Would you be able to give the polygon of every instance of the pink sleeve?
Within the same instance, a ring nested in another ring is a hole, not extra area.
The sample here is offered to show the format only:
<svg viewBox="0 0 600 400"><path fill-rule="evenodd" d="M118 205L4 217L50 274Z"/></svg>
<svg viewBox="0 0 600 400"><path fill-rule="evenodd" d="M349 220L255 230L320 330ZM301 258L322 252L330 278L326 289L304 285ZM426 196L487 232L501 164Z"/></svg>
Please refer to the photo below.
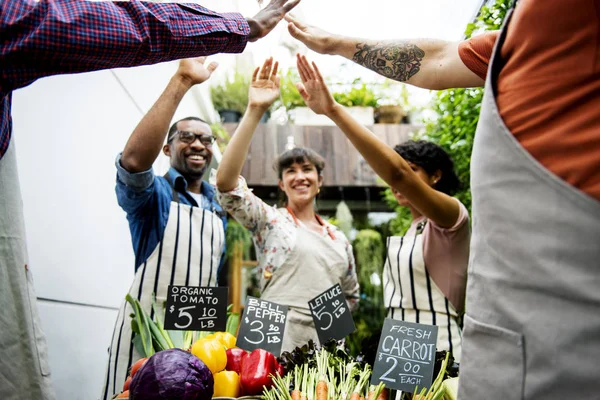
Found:
<svg viewBox="0 0 600 400"><path fill-rule="evenodd" d="M432 221L428 221L423 233L424 247L424 259L427 270L436 284L453 305L459 312L464 309L467 271L469 257L470 235L469 215L465 206L456 199L460 209L459 216L454 226L447 228L443 228L437 225Z"/></svg>

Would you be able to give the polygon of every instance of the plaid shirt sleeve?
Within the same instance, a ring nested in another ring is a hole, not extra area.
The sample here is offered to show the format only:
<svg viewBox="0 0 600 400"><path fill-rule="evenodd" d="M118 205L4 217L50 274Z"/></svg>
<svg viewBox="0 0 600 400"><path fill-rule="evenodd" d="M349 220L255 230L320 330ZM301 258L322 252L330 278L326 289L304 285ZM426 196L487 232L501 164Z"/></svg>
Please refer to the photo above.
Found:
<svg viewBox="0 0 600 400"><path fill-rule="evenodd" d="M93 2L78 0L10 0L0 2L0 99L2 103L2 115L0 138L0 159L6 151L10 137L10 120L5 119L10 107L10 91L25 86L44 76L150 64L183 58L220 53L238 53L243 51L248 40L249 28L247 21L240 13L216 13L195 4L151 3L136 1L109 1Z"/></svg>

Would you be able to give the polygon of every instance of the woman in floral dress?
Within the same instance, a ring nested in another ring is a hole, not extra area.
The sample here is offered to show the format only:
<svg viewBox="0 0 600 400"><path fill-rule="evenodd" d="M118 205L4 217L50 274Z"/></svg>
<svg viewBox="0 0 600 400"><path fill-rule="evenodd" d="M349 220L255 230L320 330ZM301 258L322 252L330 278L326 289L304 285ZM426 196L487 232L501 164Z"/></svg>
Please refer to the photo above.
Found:
<svg viewBox="0 0 600 400"><path fill-rule="evenodd" d="M359 289L351 244L340 230L325 221L315 212L314 201L323 182L324 160L314 151L304 148L295 148L282 153L276 163L280 189L286 195L285 207L280 208L269 205L253 194L240 174L247 155L252 136L263 114L279 95L279 79L276 75L278 64L270 58L259 68L254 71L249 92L249 105L242 120L227 147L217 173L218 199L223 208L251 232L257 252L260 275L261 298L288 306L289 310L283 342L282 351L287 351L304 344L310 339L319 342L308 304L309 300L339 283L352 311L357 306Z"/></svg>

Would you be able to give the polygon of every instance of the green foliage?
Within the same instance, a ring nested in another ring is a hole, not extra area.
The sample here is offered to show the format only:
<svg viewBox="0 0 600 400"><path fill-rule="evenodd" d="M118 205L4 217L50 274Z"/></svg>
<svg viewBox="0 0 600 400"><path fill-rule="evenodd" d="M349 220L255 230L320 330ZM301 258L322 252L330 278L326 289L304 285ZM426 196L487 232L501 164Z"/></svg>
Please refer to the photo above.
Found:
<svg viewBox="0 0 600 400"><path fill-rule="evenodd" d="M380 97L368 84L363 82L359 79L352 81L354 82L343 85L350 88L347 90L334 91L332 95L337 102L348 107L358 106L363 107L377 107ZM274 104L273 109L277 109L284 106L288 111L298 107L307 107L295 84L301 81L297 72L293 70L288 70L286 74L281 77L280 82L280 88L281 94L279 99Z"/></svg>
<svg viewBox="0 0 600 400"><path fill-rule="evenodd" d="M220 122L216 122L210 125L213 134L217 139L217 143L221 152L223 152L226 146L230 139L230 135Z"/></svg>
<svg viewBox="0 0 600 400"><path fill-rule="evenodd" d="M470 210L471 206L470 177L470 161L475 131L477 126L483 94L483 88L471 88L467 89L454 89L439 91L436 95L433 105L433 109L437 115L437 119L427 123L424 133L419 139L429 140L442 146L453 158L455 165L455 169L463 187L455 196ZM496 30L500 28L510 5L510 0L496 0L492 6L483 6L475 21L467 26L465 33L467 38L479 31ZM397 212L397 216L390 223L390 231L397 235L403 234L410 225L411 216L406 208L399 207L390 190L386 189L385 199Z"/></svg>
<svg viewBox="0 0 600 400"><path fill-rule="evenodd" d="M353 315L357 330L349 336L347 342L352 354L358 354L361 350L363 343L381 330L386 311L383 302L383 279L382 275L385 253L385 248L381 233L371 229L365 229L358 232L353 244L354 252L356 260L358 280L361 288L361 297L358 310Z"/></svg>
<svg viewBox="0 0 600 400"><path fill-rule="evenodd" d="M217 111L222 110L232 110L237 111L243 114L247 108L249 87L250 83L250 74L244 74L236 72L232 79L227 80L223 83L219 85L211 87L211 98L214 107Z"/></svg>
<svg viewBox="0 0 600 400"><path fill-rule="evenodd" d="M306 105L302 97L296 87L296 82L300 82L300 78L297 72L289 69L286 74L280 78L280 98L273 104L273 110L284 106L288 111L294 108L301 107L305 107Z"/></svg>
<svg viewBox="0 0 600 400"><path fill-rule="evenodd" d="M249 259L252 246L253 246L252 239L249 231L239 223L233 219L229 219L226 232L226 246L227 250L225 255L226 259L230 258L233 252L235 243L239 241L243 242L243 259Z"/></svg>
<svg viewBox="0 0 600 400"><path fill-rule="evenodd" d="M332 94L335 100L340 104L347 107L377 107L378 105L379 98L371 88L365 83L358 82L360 85L351 87L349 91L337 92Z"/></svg>
<svg viewBox="0 0 600 400"><path fill-rule="evenodd" d="M496 30L500 29L512 2L511 0L496 0L492 6L486 6L482 7L475 21L468 24L465 33L465 38L470 38L475 33L481 31Z"/></svg>
<svg viewBox="0 0 600 400"><path fill-rule="evenodd" d="M389 188L383 191L384 199L388 206L395 211L395 217L388 223L390 235L395 236L403 236L410 226L412 219L411 213L407 207L401 207L398 203L391 190Z"/></svg>
<svg viewBox="0 0 600 400"><path fill-rule="evenodd" d="M380 302L382 301L382 287L381 282L385 251L384 244L381 234L375 230L371 229L365 229L359 231L353 243L353 248L356 255L355 259L358 270L357 272L362 291L365 295L373 298ZM374 274L379 276L380 284L373 284L372 279Z"/></svg>

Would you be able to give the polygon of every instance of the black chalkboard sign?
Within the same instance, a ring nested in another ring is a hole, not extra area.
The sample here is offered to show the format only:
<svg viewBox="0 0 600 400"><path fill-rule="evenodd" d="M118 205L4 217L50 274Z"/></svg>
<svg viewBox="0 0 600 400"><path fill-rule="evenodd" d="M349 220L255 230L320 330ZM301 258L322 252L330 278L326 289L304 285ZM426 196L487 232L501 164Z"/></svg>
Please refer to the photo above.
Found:
<svg viewBox="0 0 600 400"><path fill-rule="evenodd" d="M224 287L205 287L175 286L171 285L168 289L168 293L166 304L164 328L170 330L211 331L222 331L226 330L227 314L228 288Z"/></svg>
<svg viewBox="0 0 600 400"><path fill-rule="evenodd" d="M339 340L344 338L353 332L356 328L350 311L340 285L337 284L309 301L309 305L318 335L320 343L324 343L331 338Z"/></svg>
<svg viewBox="0 0 600 400"><path fill-rule="evenodd" d="M250 351L260 348L268 351L276 356L280 355L288 311L288 307L268 301L249 296L243 313L237 339L237 346L243 349Z"/></svg>
<svg viewBox="0 0 600 400"><path fill-rule="evenodd" d="M421 389L430 387L432 383L435 358L438 327L433 325L426 325L385 318L371 379L371 384L385 383L386 387L412 393L417 385Z"/></svg>

